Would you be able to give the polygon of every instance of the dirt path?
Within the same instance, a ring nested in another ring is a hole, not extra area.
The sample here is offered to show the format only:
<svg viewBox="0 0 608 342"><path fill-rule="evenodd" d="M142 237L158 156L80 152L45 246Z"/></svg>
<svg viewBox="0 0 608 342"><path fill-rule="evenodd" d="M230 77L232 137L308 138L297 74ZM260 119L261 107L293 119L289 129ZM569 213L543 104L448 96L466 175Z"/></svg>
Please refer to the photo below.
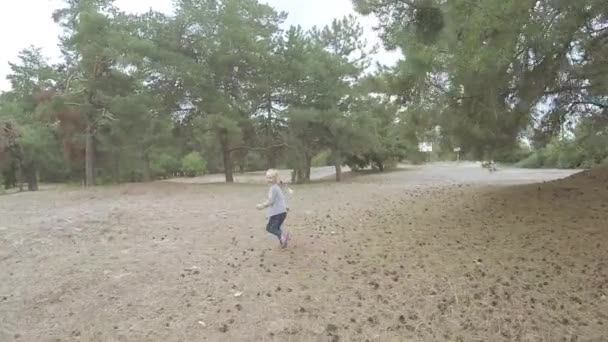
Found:
<svg viewBox="0 0 608 342"><path fill-rule="evenodd" d="M264 229L264 215L253 208L266 192L262 185L243 184L235 185L160 183L122 186L89 190L57 190L0 197L0 341L13 341L455 341L602 341L608 333L608 250L604 245L608 238L608 186L606 180L585 178L535 185L511 185L566 177L564 172L505 170L493 174L474 166L435 165L405 171L351 178L341 185L328 182L296 187L287 224L295 238L289 250L280 250Z"/></svg>

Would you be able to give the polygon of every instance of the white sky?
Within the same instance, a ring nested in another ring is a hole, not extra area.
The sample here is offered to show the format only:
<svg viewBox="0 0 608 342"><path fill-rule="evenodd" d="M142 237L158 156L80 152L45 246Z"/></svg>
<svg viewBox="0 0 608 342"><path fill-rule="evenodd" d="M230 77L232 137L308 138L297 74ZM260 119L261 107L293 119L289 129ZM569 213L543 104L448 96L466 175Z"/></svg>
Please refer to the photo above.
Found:
<svg viewBox="0 0 608 342"><path fill-rule="evenodd" d="M5 79L10 70L8 61L16 61L18 52L32 45L43 49L44 54L52 60L61 55L57 46L60 29L56 26L51 17L52 11L63 6L61 0L0 0L0 91L9 89L11 84ZM322 26L331 23L332 19L355 13L350 0L260 0L271 5L280 11L285 11L289 13L286 25L300 25L305 28L309 28L315 25ZM172 7L172 0L116 0L115 5L128 12L144 12L150 9L166 12L170 12ZM380 42L376 34L371 30L376 21L372 18L361 18L361 24L365 27L367 39L372 45ZM375 58L383 64L393 64L400 57L399 53L382 51Z"/></svg>

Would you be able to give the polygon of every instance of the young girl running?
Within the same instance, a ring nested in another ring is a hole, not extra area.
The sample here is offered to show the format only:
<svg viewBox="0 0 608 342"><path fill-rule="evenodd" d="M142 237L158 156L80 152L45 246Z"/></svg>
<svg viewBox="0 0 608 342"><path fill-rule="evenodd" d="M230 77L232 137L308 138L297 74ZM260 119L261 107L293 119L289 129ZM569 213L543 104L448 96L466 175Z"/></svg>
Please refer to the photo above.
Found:
<svg viewBox="0 0 608 342"><path fill-rule="evenodd" d="M281 248L286 248L289 239L290 239L289 235L282 227L287 215L288 207L286 199L281 187L282 183L279 179L277 170L271 169L266 172L266 179L270 186L267 199L265 202L256 206L260 210L268 207L268 214L269 220L267 224L266 231L278 237ZM287 189L291 193L291 189Z"/></svg>

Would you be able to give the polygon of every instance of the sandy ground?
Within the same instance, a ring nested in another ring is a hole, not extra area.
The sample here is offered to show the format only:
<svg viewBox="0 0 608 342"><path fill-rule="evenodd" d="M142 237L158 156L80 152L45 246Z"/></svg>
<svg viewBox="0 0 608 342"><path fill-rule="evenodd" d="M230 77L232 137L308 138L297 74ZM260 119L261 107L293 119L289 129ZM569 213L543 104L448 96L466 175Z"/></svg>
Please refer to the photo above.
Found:
<svg viewBox="0 0 608 342"><path fill-rule="evenodd" d="M595 171L552 182L572 172L505 169L491 174L476 165L429 165L378 175L350 177L343 183L322 182L294 188L287 225L294 237L291 246L283 251L265 230L265 215L253 208L265 195L265 186L258 184L186 184L182 182L126 185L88 190L58 189L0 197L0 341L607 341L608 327L608 171Z"/></svg>

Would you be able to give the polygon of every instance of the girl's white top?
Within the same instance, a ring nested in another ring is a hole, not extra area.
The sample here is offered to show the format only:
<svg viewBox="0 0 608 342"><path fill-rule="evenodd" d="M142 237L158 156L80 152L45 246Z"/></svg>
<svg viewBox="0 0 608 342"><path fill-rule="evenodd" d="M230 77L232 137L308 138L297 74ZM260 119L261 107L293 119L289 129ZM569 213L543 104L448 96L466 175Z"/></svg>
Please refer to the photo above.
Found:
<svg viewBox="0 0 608 342"><path fill-rule="evenodd" d="M281 214L287 212L287 204L285 196L281 188L278 184L273 184L269 190L268 196L269 200L268 215L269 217Z"/></svg>

